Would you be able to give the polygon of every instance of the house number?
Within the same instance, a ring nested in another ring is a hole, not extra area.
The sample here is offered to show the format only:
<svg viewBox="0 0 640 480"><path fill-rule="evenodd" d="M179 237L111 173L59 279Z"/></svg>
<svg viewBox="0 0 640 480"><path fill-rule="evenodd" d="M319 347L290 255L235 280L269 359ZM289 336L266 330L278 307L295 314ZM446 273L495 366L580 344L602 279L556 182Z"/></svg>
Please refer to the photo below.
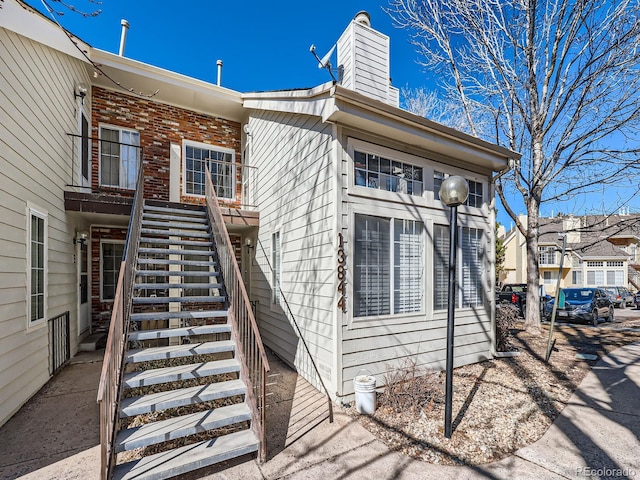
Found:
<svg viewBox="0 0 640 480"><path fill-rule="evenodd" d="M338 263L337 269L338 281L338 287L337 289L340 294L338 302L338 307L344 312L346 312L346 305L345 294L346 290L345 277L345 269L346 261L344 249L343 238L342 233L338 233L338 237L339 243L337 257Z"/></svg>

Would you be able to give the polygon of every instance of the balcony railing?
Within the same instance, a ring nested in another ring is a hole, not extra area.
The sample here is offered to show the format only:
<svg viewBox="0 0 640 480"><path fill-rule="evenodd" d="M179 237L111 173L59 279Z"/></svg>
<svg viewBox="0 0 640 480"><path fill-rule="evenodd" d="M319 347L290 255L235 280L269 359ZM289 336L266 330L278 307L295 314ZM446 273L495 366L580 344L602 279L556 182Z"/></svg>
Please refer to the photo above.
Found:
<svg viewBox="0 0 640 480"><path fill-rule="evenodd" d="M70 178L67 187L80 192L131 196L133 192L144 154L143 146L68 133L72 141L72 157ZM212 182L222 206L253 210L257 209L255 198L257 182L257 168L239 163L209 160L215 168L212 177ZM205 196L204 170L191 171L191 182L184 191L191 192L195 196ZM97 159L99 163L98 179L94 180L92 173L91 162ZM167 147L166 158L170 155Z"/></svg>

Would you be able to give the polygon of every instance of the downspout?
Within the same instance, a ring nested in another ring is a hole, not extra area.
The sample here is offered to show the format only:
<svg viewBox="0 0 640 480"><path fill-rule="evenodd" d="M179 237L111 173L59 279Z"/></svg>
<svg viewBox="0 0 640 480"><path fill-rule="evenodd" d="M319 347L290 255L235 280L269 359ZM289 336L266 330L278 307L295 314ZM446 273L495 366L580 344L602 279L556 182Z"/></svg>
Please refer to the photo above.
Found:
<svg viewBox="0 0 640 480"><path fill-rule="evenodd" d="M496 243L495 234L496 215L495 212L495 183L502 177L512 169L514 160L513 159L509 159L507 167L499 171L497 175L491 177L491 186L493 193L493 205L490 214L490 222L494 229L492 236L491 251L491 278L495 280L495 241ZM491 330L493 334L491 337L491 355L495 358L507 358L519 356L520 352L498 352L496 349L496 315L495 292L494 293L495 285L491 284L491 291L490 304L492 305L491 312Z"/></svg>

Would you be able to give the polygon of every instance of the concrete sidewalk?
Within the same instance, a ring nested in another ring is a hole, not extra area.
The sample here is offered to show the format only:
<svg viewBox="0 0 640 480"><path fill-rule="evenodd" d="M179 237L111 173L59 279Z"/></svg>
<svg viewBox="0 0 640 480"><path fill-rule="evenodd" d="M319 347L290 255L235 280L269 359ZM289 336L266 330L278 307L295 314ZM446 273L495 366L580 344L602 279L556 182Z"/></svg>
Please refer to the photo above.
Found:
<svg viewBox="0 0 640 480"><path fill-rule="evenodd" d="M269 460L261 466L253 460L217 471L205 470L182 477L186 480L207 479L251 480L256 479L376 479L464 479L487 478L493 479L640 478L640 343L620 348L601 360L586 377L558 418L539 441L498 462L476 467L457 467L439 466L417 461L389 449L356 421L336 408L334 424L327 421L328 408L326 399L277 359L273 359L268 389ZM99 462L97 407L94 400L101 363L76 357L75 362L68 366L0 430L0 479L76 479L97 478Z"/></svg>

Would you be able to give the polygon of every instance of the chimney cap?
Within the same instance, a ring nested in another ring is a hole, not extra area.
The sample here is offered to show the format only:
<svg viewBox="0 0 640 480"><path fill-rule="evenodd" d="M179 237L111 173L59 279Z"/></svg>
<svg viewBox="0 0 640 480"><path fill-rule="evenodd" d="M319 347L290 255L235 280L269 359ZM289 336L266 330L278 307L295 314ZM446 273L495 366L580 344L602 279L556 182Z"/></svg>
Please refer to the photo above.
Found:
<svg viewBox="0 0 640 480"><path fill-rule="evenodd" d="M362 24L368 27L371 27L371 19L370 14L366 11L362 10L357 13L354 18L354 22Z"/></svg>

